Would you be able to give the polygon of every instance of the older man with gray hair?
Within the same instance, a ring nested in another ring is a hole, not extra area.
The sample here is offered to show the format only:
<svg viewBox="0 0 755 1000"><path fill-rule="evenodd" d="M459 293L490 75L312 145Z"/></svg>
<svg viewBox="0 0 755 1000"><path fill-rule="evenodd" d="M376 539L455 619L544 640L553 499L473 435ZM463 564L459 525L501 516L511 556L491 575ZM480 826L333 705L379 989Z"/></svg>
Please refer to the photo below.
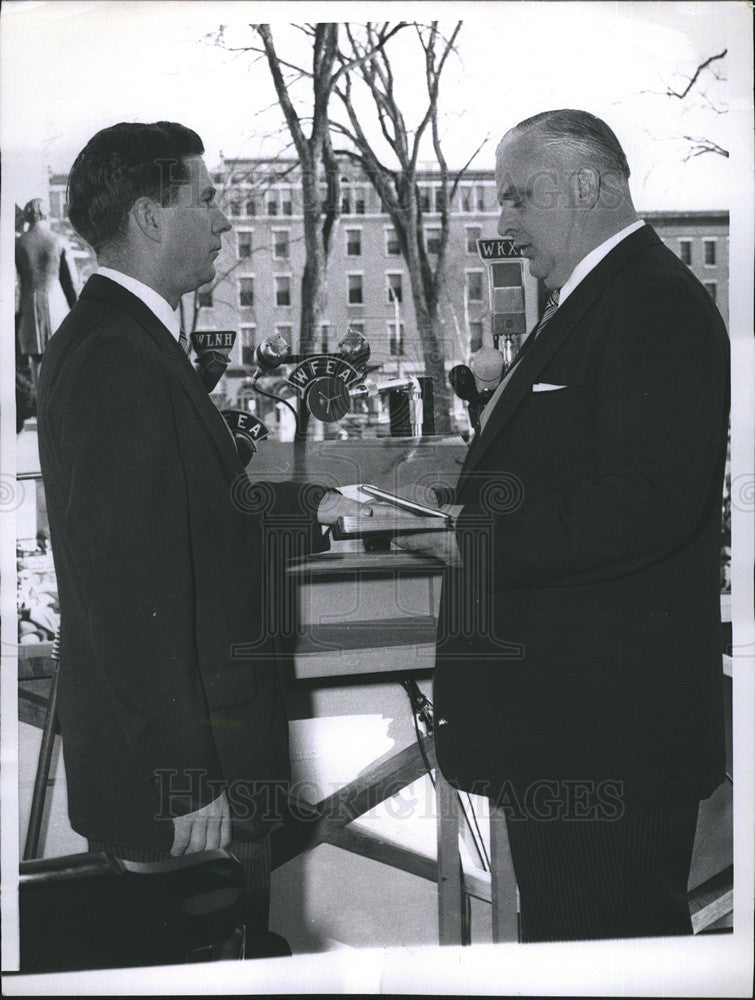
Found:
<svg viewBox="0 0 755 1000"><path fill-rule="evenodd" d="M441 605L435 685L436 743L440 769L457 787L483 793L504 808L521 903L522 937L527 941L690 934L687 888L699 800L708 797L725 777L719 582L721 507L729 398L729 343L724 323L705 288L636 214L629 188L629 165L609 125L587 112L567 109L537 114L509 130L498 147L496 176L501 212L499 233L512 239L551 294L543 314L481 417L482 429L469 451L456 489L456 535L461 565L449 567ZM415 536L403 544L428 549L433 539Z"/></svg>

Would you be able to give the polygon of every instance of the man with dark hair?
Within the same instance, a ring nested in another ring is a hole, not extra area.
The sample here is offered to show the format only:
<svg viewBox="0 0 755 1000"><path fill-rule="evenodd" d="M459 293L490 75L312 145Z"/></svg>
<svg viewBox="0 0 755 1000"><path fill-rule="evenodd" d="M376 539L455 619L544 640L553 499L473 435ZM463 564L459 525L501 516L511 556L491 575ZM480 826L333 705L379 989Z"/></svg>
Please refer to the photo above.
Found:
<svg viewBox="0 0 755 1000"><path fill-rule="evenodd" d="M551 293L547 308L481 416L481 430L470 449L456 488L457 567L449 567L441 608L435 683L436 747L442 773L460 788L484 792L504 808L520 898L524 941L691 934L687 888L698 806L725 778L719 579L721 508L729 395L729 340L719 313L702 285L636 214L629 190L626 157L610 127L585 111L560 110L536 116L509 130L498 147L496 177L501 210L499 233L510 238ZM401 544L427 551L437 544L432 535L408 537Z"/></svg>
<svg viewBox="0 0 755 1000"><path fill-rule="evenodd" d="M258 897L260 927L265 925L269 874L269 831L276 818L274 789L288 780L287 730L275 660L275 636L266 632L273 569L265 564L269 531L288 530L291 554L327 547L319 525L358 508L356 504L316 486L249 482L226 425L188 360L177 309L181 295L213 279L222 236L231 226L217 204L197 133L172 122L118 124L95 135L75 160L69 182L70 217L78 230L97 250L99 270L86 284L78 303L52 339L42 367L39 397L39 444L61 608L59 711L72 827L88 839L90 847L127 860L152 861L229 845L246 867L249 887Z"/></svg>

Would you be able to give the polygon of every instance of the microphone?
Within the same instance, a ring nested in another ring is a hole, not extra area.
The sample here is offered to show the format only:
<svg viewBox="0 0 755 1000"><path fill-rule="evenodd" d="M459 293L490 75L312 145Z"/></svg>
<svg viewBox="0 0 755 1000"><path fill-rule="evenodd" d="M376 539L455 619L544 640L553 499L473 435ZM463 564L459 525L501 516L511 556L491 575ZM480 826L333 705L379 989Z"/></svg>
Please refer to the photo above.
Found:
<svg viewBox="0 0 755 1000"><path fill-rule="evenodd" d="M492 346L483 346L475 355L471 363L471 367L478 393L496 389L501 380L505 364L504 355Z"/></svg>
<svg viewBox="0 0 755 1000"><path fill-rule="evenodd" d="M493 390L480 391L477 386L477 381L475 375L470 367L461 364L453 367L448 374L449 382L457 396L467 403L469 418L475 432L479 433L479 415L493 394Z"/></svg>
<svg viewBox="0 0 755 1000"><path fill-rule="evenodd" d="M339 351L342 358L354 367L360 367L366 364L369 359L371 351L370 345L362 335L350 330L339 343Z"/></svg>
<svg viewBox="0 0 755 1000"><path fill-rule="evenodd" d="M472 370L466 365L459 364L451 368L448 374L448 380L457 397L467 402L473 401L477 395L477 388L474 376Z"/></svg>
<svg viewBox="0 0 755 1000"><path fill-rule="evenodd" d="M495 261L490 267L492 318L492 333L496 346L501 336L508 340L514 337L520 337L526 333L525 297L524 292L524 259L520 258Z"/></svg>
<svg viewBox="0 0 755 1000"><path fill-rule="evenodd" d="M263 339L255 350L255 362L259 368L267 372L272 372L287 362L290 356L290 346L282 336L273 336Z"/></svg>
<svg viewBox="0 0 755 1000"><path fill-rule="evenodd" d="M206 389L211 392L216 386L229 364L230 358L230 353L236 338L236 330L224 330L220 331L194 331L191 335L191 342L197 358L197 370Z"/></svg>

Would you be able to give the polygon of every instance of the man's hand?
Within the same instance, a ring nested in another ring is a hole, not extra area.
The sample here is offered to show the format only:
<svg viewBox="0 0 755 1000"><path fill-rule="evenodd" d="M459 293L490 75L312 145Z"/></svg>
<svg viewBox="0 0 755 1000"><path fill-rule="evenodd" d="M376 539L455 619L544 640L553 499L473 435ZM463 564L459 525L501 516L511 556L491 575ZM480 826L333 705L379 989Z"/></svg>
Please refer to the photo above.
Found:
<svg viewBox="0 0 755 1000"><path fill-rule="evenodd" d="M413 551L439 559L448 565L454 567L463 566L456 540L456 533L452 530L447 531L421 532L398 535L391 542L391 548Z"/></svg>
<svg viewBox="0 0 755 1000"><path fill-rule="evenodd" d="M414 551L440 559L449 566L458 567L462 565L454 530L444 531L409 533L398 536L391 541L392 548ZM427 487L416 484L401 491L403 497L438 508L451 517L454 523L462 509L462 505L439 505L433 491Z"/></svg>
<svg viewBox="0 0 755 1000"><path fill-rule="evenodd" d="M344 496L338 492L330 490L322 498L319 505L317 515L319 523L329 525L334 525L340 517L372 517L372 509L369 505Z"/></svg>
<svg viewBox="0 0 755 1000"><path fill-rule="evenodd" d="M174 829L174 840L170 856L179 856L214 849L224 849L230 844L231 834L229 802L224 790L218 797L207 805L196 811L173 819Z"/></svg>

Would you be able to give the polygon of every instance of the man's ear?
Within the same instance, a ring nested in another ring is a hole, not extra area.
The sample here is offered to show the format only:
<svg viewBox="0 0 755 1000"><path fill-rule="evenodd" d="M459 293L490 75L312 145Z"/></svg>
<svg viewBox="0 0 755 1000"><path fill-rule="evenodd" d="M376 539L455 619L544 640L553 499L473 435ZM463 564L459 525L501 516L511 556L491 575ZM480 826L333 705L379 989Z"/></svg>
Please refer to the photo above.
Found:
<svg viewBox="0 0 755 1000"><path fill-rule="evenodd" d="M598 199L600 188L600 174L594 167L583 167L572 174L572 193L576 206L587 209L593 208Z"/></svg>
<svg viewBox="0 0 755 1000"><path fill-rule="evenodd" d="M152 241L157 243L162 242L162 219L161 207L153 200L147 197L141 197L135 202L130 213L134 223L142 234Z"/></svg>

